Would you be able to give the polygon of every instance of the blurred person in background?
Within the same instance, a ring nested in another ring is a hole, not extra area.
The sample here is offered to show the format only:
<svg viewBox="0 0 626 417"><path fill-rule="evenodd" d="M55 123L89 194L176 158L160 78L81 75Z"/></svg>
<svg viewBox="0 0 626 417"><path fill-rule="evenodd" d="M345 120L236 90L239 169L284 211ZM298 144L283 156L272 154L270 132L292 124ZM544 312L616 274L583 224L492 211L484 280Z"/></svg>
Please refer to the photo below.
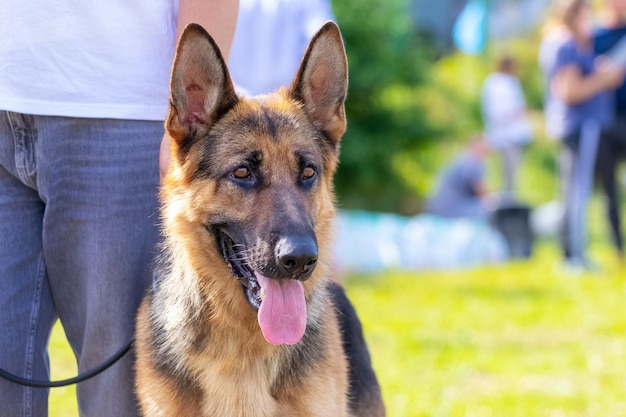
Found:
<svg viewBox="0 0 626 417"><path fill-rule="evenodd" d="M596 60L592 39L592 12L589 3L584 0L555 0L551 6L551 14L539 52L539 61L546 80L545 103L546 128L548 135L562 142L560 159L562 194L564 210L561 238L561 244L567 270L573 273L598 269L589 260L586 253L587 238L586 211L587 202L593 187L594 169L601 132L609 128L613 121L613 107L611 91L623 83L624 71L607 60Z"/></svg>
<svg viewBox="0 0 626 417"><path fill-rule="evenodd" d="M472 218L486 220L489 214L485 176L486 167L485 160L489 150L488 146L482 137L476 137L471 139L465 150L456 157L449 165L445 167L439 177L436 189L426 204L426 212L432 214L449 218Z"/></svg>
<svg viewBox="0 0 626 417"><path fill-rule="evenodd" d="M282 86L288 86L294 77L307 46L312 37L325 22L334 18L329 0L240 0L239 14L228 66L239 94L248 95L266 94Z"/></svg>
<svg viewBox="0 0 626 417"><path fill-rule="evenodd" d="M602 135L598 151L597 166L597 172L601 181L605 195L607 212L613 241L618 259L623 264L624 249L619 202L620 201L616 176L619 160L626 156L626 84L622 83L614 92L615 119L612 128L606 130ZM599 55L604 54L611 54L612 48L617 47L618 42L626 42L626 0L604 0L603 14L593 34L595 54ZM626 65L626 62L621 62L621 65Z"/></svg>
<svg viewBox="0 0 626 417"><path fill-rule="evenodd" d="M178 1L116 0L101 2L1 0L0 5L0 305L0 368L26 379L49 380L47 345L54 322L59 318L74 354L80 374L101 364L133 339L136 310L151 279L151 266L159 233L158 199L160 143L167 143L163 125L168 106L169 78L177 38L189 22L199 23L210 32L227 57L237 17L237 0L182 0ZM132 417L138 414L134 393L133 350L104 372L80 384L76 387L80 415L92 417ZM0 417L47 416L49 389L25 387L0 379Z"/></svg>
<svg viewBox="0 0 626 417"><path fill-rule="evenodd" d="M498 60L497 70L489 75L483 83L481 93L481 107L485 130L486 140L491 148L498 151L500 155L504 185L501 197L504 201L515 201L518 169L522 158L523 148L530 140L532 134L530 124L528 120L526 102L520 82L517 76L517 62L511 56L505 56Z"/></svg>

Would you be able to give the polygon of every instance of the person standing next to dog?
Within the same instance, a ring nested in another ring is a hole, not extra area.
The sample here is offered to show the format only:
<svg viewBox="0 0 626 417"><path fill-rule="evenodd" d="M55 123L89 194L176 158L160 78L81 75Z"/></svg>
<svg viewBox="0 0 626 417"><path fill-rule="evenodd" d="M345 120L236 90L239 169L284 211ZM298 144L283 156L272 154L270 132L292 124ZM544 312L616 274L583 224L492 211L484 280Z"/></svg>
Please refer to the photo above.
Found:
<svg viewBox="0 0 626 417"><path fill-rule="evenodd" d="M566 268L575 273L595 269L586 256L586 204L592 190L594 169L601 131L610 127L613 120L612 98L610 91L623 83L624 71L607 60L596 60L591 37L592 26L590 5L584 0L556 0L552 5L550 26L540 48L540 63L547 82L545 107L546 127L548 135L561 141L562 147L560 161L564 208L561 242Z"/></svg>
<svg viewBox="0 0 626 417"><path fill-rule="evenodd" d="M499 152L501 161L504 183L502 198L507 201L514 201L517 183L517 175L522 156L524 146L530 141L532 133L527 114L526 100L517 75L517 63L511 56L504 56L499 60L496 71L489 75L484 81L481 92L481 107L485 130L486 139L491 148Z"/></svg>
<svg viewBox="0 0 626 417"><path fill-rule="evenodd" d="M234 32L238 2L221 0L187 0L156 2L152 0L92 2L42 1L3 0L0 6L0 170L0 328L3 332L0 347L0 368L26 379L47 380L49 376L47 345L53 323L60 318L81 372L95 368L133 338L135 312L150 278L150 267L158 237L159 144L164 136L163 122L168 108L169 77L177 36L188 22L199 22L211 32L227 57ZM129 353L105 372L78 385L77 392L81 416L131 417L138 414L133 385L133 355ZM0 415L4 417L47 416L48 389L27 388L0 379Z"/></svg>
<svg viewBox="0 0 626 417"><path fill-rule="evenodd" d="M602 135L598 151L597 166L596 170L602 183L605 195L607 215L616 252L618 258L623 265L624 252L618 189L616 175L619 159L626 156L626 83L614 90L615 120L613 126ZM626 0L604 0L605 15L594 32L594 48L597 55L610 53L620 40L626 41ZM626 62L622 62L623 66Z"/></svg>

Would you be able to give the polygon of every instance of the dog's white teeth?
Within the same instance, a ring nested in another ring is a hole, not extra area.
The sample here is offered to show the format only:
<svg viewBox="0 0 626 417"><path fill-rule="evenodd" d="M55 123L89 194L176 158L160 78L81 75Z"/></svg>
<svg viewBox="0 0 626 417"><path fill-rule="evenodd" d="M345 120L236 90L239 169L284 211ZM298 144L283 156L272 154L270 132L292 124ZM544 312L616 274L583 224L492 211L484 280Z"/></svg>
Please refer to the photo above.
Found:
<svg viewBox="0 0 626 417"><path fill-rule="evenodd" d="M261 300L263 300L265 295L265 289L263 288L261 288L260 295Z"/></svg>

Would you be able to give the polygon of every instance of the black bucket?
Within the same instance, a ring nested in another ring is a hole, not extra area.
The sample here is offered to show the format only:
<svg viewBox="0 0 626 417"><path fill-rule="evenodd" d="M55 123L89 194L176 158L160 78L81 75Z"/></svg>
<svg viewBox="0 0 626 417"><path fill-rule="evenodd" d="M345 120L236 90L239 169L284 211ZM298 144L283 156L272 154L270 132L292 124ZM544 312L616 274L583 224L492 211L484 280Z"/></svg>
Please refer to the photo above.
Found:
<svg viewBox="0 0 626 417"><path fill-rule="evenodd" d="M509 257L513 259L528 259L532 254L532 249L534 241L534 235L530 226L530 213L531 211L529 207L521 204L507 204L496 209L491 216L491 222L494 228L500 232L505 237L509 252Z"/></svg>

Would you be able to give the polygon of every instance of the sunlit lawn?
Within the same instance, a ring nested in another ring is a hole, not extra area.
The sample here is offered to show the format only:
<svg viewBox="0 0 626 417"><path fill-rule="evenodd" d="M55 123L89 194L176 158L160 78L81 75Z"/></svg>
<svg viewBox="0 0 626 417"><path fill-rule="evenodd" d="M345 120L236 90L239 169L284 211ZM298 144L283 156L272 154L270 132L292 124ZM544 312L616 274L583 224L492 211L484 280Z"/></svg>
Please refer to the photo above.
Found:
<svg viewBox="0 0 626 417"><path fill-rule="evenodd" d="M57 322L52 335L50 343L51 371L51 379L56 381L76 376L77 368L73 355L63 333L63 329ZM75 386L54 388L50 390L49 413L49 417L78 417L77 406L75 396Z"/></svg>
<svg viewBox="0 0 626 417"><path fill-rule="evenodd" d="M595 256L606 261L605 275L575 278L563 275L556 263L554 247L543 247L531 262L481 268L470 272L440 273L408 273L398 272L366 277L351 276L348 282L350 295L357 306L364 324L390 416L480 416L525 417L626 416L626 277L604 252Z"/></svg>
<svg viewBox="0 0 626 417"><path fill-rule="evenodd" d="M575 278L563 275L558 266L556 249L553 244L542 244L531 261L448 273L428 273L392 272L363 276L351 275L346 280L348 291L362 319L390 417L433 416L500 417L566 417L626 416L626 273L622 273L603 246L593 248L594 254L605 266L605 274ZM52 389L50 416L61 417L77 415L72 389ZM53 377L71 376L75 371L67 350L60 347L61 332L56 331L52 343Z"/></svg>

